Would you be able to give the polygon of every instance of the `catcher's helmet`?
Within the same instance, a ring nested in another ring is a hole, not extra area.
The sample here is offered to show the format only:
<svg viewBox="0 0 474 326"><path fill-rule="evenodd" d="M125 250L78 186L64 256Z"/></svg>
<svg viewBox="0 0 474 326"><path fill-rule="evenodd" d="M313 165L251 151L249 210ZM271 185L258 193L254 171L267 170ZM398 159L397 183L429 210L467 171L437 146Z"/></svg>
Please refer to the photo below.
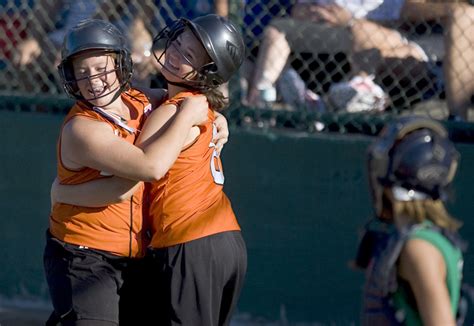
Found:
<svg viewBox="0 0 474 326"><path fill-rule="evenodd" d="M64 39L61 51L61 62L58 67L59 74L65 90L68 95L72 97L80 100L84 99L79 90L73 68L72 59L85 51L94 50L105 54L112 53L116 54L115 65L115 71L119 80L120 86L120 90L116 93L120 93L129 88L132 74L132 62L130 52L124 36L117 27L106 21L94 19L88 19L80 22L67 33Z"/></svg>
<svg viewBox="0 0 474 326"><path fill-rule="evenodd" d="M192 86L198 88L215 88L228 81L231 77L240 67L244 59L245 53L245 45L241 34L233 23L222 17L214 14L210 14L190 20L181 18L165 28L155 37L154 42L156 44L160 41L166 39L166 50L172 41L188 27L197 38L201 42L213 63L196 68L198 76L194 81L186 80ZM160 63L160 58L156 58Z"/></svg>
<svg viewBox="0 0 474 326"><path fill-rule="evenodd" d="M398 119L385 127L378 138L368 149L368 175L377 215L382 212L382 196L384 188L390 188L396 200L406 201L429 199L446 199L446 191L452 180L456 171L459 155L449 138L446 129L440 124L432 119L414 116L407 116Z"/></svg>

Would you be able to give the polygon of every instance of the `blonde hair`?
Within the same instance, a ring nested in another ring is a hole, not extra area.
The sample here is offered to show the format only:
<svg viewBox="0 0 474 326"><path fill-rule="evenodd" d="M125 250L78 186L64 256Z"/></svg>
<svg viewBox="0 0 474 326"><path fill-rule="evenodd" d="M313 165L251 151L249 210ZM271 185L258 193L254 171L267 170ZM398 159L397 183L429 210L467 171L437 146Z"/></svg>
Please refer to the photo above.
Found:
<svg viewBox="0 0 474 326"><path fill-rule="evenodd" d="M412 220L416 223L420 223L426 220L429 220L433 223L441 228L447 229L451 231L456 231L461 227L462 223L451 216L446 209L444 203L439 199L436 200L430 199L425 200L403 201L392 200L393 216L405 216Z"/></svg>

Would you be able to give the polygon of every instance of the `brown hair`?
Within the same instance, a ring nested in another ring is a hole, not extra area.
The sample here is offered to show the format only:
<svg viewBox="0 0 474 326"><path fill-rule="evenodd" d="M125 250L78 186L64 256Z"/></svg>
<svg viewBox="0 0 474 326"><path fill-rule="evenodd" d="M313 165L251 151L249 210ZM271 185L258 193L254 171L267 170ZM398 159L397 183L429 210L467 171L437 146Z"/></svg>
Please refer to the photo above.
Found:
<svg viewBox="0 0 474 326"><path fill-rule="evenodd" d="M224 96L222 92L219 89L216 88L202 91L203 95L205 95L209 103L211 108L219 112L223 111L228 105L228 98Z"/></svg>
<svg viewBox="0 0 474 326"><path fill-rule="evenodd" d="M457 231L462 225L462 223L451 216L446 209L442 200L438 199L437 200L431 199L407 201L399 201L394 199L389 189L385 189L383 196L384 198L383 213L385 218L396 216L406 216L414 222L416 223L420 223L426 220L429 220L441 228L447 229L451 231Z"/></svg>

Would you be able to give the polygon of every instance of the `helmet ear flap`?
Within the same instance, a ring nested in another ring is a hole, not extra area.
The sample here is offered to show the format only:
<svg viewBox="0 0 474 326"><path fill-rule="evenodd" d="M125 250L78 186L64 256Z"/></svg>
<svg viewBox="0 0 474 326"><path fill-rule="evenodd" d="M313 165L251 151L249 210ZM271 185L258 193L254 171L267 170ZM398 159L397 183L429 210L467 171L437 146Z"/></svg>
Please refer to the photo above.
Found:
<svg viewBox="0 0 474 326"><path fill-rule="evenodd" d="M207 87L211 88L211 89L219 87L220 85L224 83L224 82L219 74L218 69L218 68L215 62L211 62L211 63L204 65L200 70L200 74L205 77L204 78L203 82L204 81Z"/></svg>
<svg viewBox="0 0 474 326"><path fill-rule="evenodd" d="M63 82L63 87L65 91L70 97L75 98L81 97L78 85L75 76L71 61L69 60L63 60L58 66L58 71Z"/></svg>
<svg viewBox="0 0 474 326"><path fill-rule="evenodd" d="M211 72L207 75L205 87L214 88L228 81L231 77L240 67L244 59L245 51L245 46L243 38L240 32L232 22L224 18L214 14L210 14L196 18L191 21L184 19L187 25L203 45L214 65L213 69L208 72Z"/></svg>
<svg viewBox="0 0 474 326"><path fill-rule="evenodd" d="M213 73L217 72L218 68L214 61L209 63L201 67L202 72L205 73Z"/></svg>
<svg viewBox="0 0 474 326"><path fill-rule="evenodd" d="M123 91L127 91L130 87L130 83L133 73L133 64L131 56L128 51L121 50L118 54L118 57L114 60L116 60L115 65L117 74L123 88L122 92Z"/></svg>

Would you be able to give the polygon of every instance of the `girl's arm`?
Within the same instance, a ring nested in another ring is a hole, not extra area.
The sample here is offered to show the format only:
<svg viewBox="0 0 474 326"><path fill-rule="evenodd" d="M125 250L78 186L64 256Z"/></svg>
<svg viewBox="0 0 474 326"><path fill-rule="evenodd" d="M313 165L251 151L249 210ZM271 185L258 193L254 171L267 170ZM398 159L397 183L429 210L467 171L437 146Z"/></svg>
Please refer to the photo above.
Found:
<svg viewBox="0 0 474 326"><path fill-rule="evenodd" d="M108 178L100 179L76 185L61 185L56 177L51 188L51 208L57 202L80 206L91 207L101 207L121 202L129 199L135 192L138 188L141 182L114 176ZM224 145L228 140L229 131L228 130L227 121L223 115L216 113L217 117L215 121L218 132L214 140L216 146L220 151Z"/></svg>
<svg viewBox="0 0 474 326"><path fill-rule="evenodd" d="M166 128L154 129L152 125L146 123L150 135L147 142L138 147L125 141L119 137L115 136L108 124L84 118L74 118L65 125L62 132L61 147L61 159L64 165L71 169L79 169L83 167L90 167L114 175L134 180L151 181L159 180L168 170L179 154L187 138L187 132L183 132L191 129L192 125L197 125L207 120L207 109L202 107L207 106L207 99L203 96L193 96L186 99L178 113L167 123ZM148 120L155 114L153 112ZM159 112L161 108L154 111Z"/></svg>
<svg viewBox="0 0 474 326"><path fill-rule="evenodd" d="M96 180L77 185L60 185L56 179L51 188L51 203L60 202L74 205L90 207L100 207L119 202L129 199L137 189L139 183L135 181L114 176L114 177ZM164 126L176 113L176 108L173 106L161 107L153 112L147 120L142 132L139 142L152 138L157 133L163 133ZM218 132L214 141L220 149L227 142L229 133L228 128L227 121L224 116L218 113L215 122ZM194 103L183 103L181 110L187 105L194 105ZM185 143L189 142L188 138ZM176 160L173 159L171 164Z"/></svg>
<svg viewBox="0 0 474 326"><path fill-rule="evenodd" d="M224 115L216 111L213 111L216 117L214 123L217 129L217 133L213 141L216 146L217 153L220 153L223 147L228 141L229 133L228 122ZM148 98L153 108L157 108L166 100L167 90L163 89L148 88L142 87L135 87L144 93Z"/></svg>
<svg viewBox="0 0 474 326"><path fill-rule="evenodd" d="M150 140L151 142L154 133L159 134L168 128L169 123L178 115L183 108L187 99L186 97L179 109L173 104L161 106L161 107L153 112L146 120L144 128L137 141L138 146L146 145ZM213 123L216 126L217 132L213 140L212 140L215 145L218 152L220 153L225 143L227 143L229 134L228 124L226 119L223 115L216 111L214 111L215 119ZM199 136L200 132L198 127L194 126L190 130L187 136L183 147L187 146L193 142ZM196 105L201 105L200 109L208 109L208 103L196 103Z"/></svg>
<svg viewBox="0 0 474 326"><path fill-rule="evenodd" d="M167 129L173 121L179 114L178 113L182 108L179 111L174 104L166 104L168 105L163 105L159 108L153 111L153 113L149 116L145 122L143 129L138 138L136 143L138 147L147 146L152 142L153 142L156 137L160 138L161 136ZM186 130L182 130L182 134L185 138L181 147L180 150L188 144L189 140L189 133L192 129L196 128L199 134L199 127L191 127ZM176 156L171 163L170 166L171 167L178 155ZM183 102L186 101L187 97ZM207 106L207 102L205 105Z"/></svg>
<svg viewBox="0 0 474 326"><path fill-rule="evenodd" d="M101 207L121 202L130 199L142 183L141 182L114 176L102 179L99 179L76 185L61 185L56 177L51 188L51 207L58 202L74 205L88 207Z"/></svg>
<svg viewBox="0 0 474 326"><path fill-rule="evenodd" d="M449 293L446 284L446 265L444 259L438 249L428 242L421 239L411 239L405 245L401 253L398 272L401 277L409 282L415 296L418 309L424 325L456 325L452 312Z"/></svg>

